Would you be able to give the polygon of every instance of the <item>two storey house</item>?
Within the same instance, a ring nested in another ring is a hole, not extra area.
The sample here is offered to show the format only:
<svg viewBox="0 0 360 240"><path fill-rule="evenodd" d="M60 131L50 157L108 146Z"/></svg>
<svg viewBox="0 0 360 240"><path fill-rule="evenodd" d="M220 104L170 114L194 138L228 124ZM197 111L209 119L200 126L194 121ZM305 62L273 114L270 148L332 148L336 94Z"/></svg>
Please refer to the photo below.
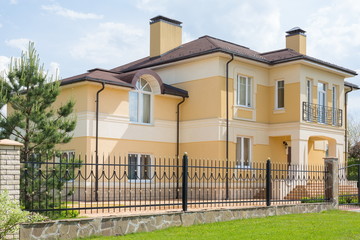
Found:
<svg viewBox="0 0 360 240"><path fill-rule="evenodd" d="M358 74L354 71L307 55L305 30L294 28L286 32L286 46L282 49L261 53L240 45L209 36L204 36L182 45L182 22L161 16L150 19L150 51L149 56L109 70L95 68L83 74L63 79L61 83L61 94L57 102L59 104L71 97L76 101L77 126L72 141L68 144L60 146L64 154L79 153L93 155L99 154L136 156L133 164L145 167L153 162L155 156L181 156L186 151L190 157L228 161L240 167L251 167L254 162L263 162L270 158L275 162L294 164L322 164L325 156L338 157L341 163L345 161L346 145L345 137L346 117L346 94L359 88L355 85L348 83L344 80Z"/></svg>

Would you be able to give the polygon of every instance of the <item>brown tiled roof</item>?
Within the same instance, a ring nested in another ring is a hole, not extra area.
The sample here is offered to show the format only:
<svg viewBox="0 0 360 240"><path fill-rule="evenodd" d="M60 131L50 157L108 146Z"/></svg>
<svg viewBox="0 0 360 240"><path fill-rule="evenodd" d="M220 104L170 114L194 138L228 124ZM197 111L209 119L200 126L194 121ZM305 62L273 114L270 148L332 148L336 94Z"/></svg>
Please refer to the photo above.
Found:
<svg viewBox="0 0 360 240"><path fill-rule="evenodd" d="M212 37L208 36L203 36L198 39L182 45L157 57L149 58L151 57L146 57L122 66L117 67L110 70L116 72L126 72L138 69L151 67L159 65L178 61L217 52L232 54L239 57L252 60L270 65L274 65L297 60L305 60L309 61L345 72L353 75L357 75L355 71L330 63L305 55L299 53L291 49L283 49L275 51L263 53L260 53L243 46Z"/></svg>
<svg viewBox="0 0 360 240"><path fill-rule="evenodd" d="M84 81L99 82L99 83L103 82L107 84L126 87L133 88L132 81L137 71L134 71L126 73L120 73L102 69L93 69L85 73L61 80L61 86ZM179 88L171 86L167 84L162 83L162 94L167 94L171 95L184 97L188 97L188 92Z"/></svg>

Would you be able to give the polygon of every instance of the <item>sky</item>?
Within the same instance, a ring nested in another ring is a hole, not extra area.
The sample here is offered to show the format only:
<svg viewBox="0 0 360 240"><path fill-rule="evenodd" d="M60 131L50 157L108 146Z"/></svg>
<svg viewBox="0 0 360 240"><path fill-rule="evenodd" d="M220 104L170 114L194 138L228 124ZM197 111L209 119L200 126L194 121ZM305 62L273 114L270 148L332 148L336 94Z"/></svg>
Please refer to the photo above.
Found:
<svg viewBox="0 0 360 240"><path fill-rule="evenodd" d="M360 0L304 0L300 1L278 0L101 0L0 0L0 72L6 71L11 58L20 56L22 50L26 49L29 41L33 41L44 66L50 75L58 73L61 79L83 73L90 69L97 68L109 69L149 55L149 19L158 15L162 15L183 22L183 43L208 35L246 46L258 52L264 52L285 48L285 31L297 26L306 31L307 37L307 55L314 57L360 72ZM349 113L360 118L360 91L349 94ZM360 85L360 76L347 79L347 81Z"/></svg>

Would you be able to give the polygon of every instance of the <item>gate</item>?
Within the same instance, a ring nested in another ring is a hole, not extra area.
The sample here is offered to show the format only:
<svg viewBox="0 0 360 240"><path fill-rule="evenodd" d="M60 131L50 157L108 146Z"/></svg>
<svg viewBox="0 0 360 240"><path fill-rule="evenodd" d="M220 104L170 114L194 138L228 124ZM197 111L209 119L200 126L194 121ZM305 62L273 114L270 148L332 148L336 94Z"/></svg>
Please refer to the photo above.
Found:
<svg viewBox="0 0 360 240"><path fill-rule="evenodd" d="M339 165L339 205L340 209L360 209L360 164L352 164L347 166L343 166Z"/></svg>

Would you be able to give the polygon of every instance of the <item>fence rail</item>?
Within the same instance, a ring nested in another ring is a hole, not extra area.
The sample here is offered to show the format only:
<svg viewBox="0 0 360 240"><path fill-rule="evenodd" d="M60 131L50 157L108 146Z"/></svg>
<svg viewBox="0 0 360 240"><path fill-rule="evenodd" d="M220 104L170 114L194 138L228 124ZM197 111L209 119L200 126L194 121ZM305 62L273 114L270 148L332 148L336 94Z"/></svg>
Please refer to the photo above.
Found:
<svg viewBox="0 0 360 240"><path fill-rule="evenodd" d="M327 175L327 171L324 166L304 166L272 163L268 161L251 163L251 167L239 167L233 162L197 159L190 159L186 156L181 160L170 158L152 158L147 155L134 155L123 157L104 157L99 160L99 164L94 164L93 159L72 156L64 158L46 157L38 157L32 161L22 163L21 180L22 184L21 193L21 201L26 210L44 213L56 217L64 215L110 212L129 211L141 211L167 209L180 209L184 210L198 208L226 207L241 206L263 206L277 204L317 202L328 201L324 196L324 188Z"/></svg>

